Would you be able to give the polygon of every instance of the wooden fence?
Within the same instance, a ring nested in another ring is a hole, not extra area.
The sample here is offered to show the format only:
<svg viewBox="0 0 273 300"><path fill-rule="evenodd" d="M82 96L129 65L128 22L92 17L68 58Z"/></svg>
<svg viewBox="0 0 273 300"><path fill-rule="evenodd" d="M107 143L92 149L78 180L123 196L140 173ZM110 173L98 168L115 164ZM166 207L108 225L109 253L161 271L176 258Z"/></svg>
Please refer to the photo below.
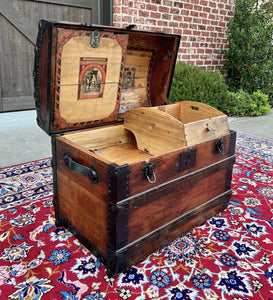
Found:
<svg viewBox="0 0 273 300"><path fill-rule="evenodd" d="M0 2L0 112L29 109L34 108L33 87L33 80L32 75L33 71L34 51L34 47L38 30L38 23L40 19L50 19L70 21L90 23L99 23L108 25L110 19L106 20L105 12L109 11L109 5L110 1L85 0L2 0ZM103 5L108 8L103 10ZM103 11L100 15L101 9Z"/></svg>

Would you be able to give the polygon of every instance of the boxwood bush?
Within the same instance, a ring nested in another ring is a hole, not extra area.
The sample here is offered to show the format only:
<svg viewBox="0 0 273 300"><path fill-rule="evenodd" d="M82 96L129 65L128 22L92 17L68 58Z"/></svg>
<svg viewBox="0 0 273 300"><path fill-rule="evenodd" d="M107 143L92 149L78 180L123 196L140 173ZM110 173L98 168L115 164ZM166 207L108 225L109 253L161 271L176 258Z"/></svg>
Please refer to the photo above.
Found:
<svg viewBox="0 0 273 300"><path fill-rule="evenodd" d="M173 80L170 92L169 98L171 102L182 101L188 100L189 101L195 101L204 103L212 106L220 110L221 110L223 103L227 101L228 97L228 89L219 70L214 71L207 71L202 68L198 66L193 65L189 65L181 62L177 62L174 73Z"/></svg>
<svg viewBox="0 0 273 300"><path fill-rule="evenodd" d="M169 97L171 102L184 101L195 101L204 103L216 108L229 116L259 116L269 112L271 108L268 100L268 96L259 91L250 94L242 90L235 92L230 92L226 84L224 83L223 78L219 70L214 71L207 71L198 66L190 65L180 62L179 61L176 65Z"/></svg>

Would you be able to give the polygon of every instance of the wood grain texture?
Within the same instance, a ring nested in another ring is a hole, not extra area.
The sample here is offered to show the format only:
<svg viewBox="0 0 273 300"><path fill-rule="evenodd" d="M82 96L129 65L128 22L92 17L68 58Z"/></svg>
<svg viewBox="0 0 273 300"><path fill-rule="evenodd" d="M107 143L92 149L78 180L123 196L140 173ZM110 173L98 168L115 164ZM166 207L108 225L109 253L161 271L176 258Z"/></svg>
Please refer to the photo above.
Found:
<svg viewBox="0 0 273 300"><path fill-rule="evenodd" d="M183 215L179 218L168 224L159 228L148 235L144 236L140 239L117 251L117 256L120 257L119 265L121 265L121 262L128 267L144 259L149 255L155 251L166 246L171 242L177 238L182 236L193 229L195 227L202 224L210 218L220 212L224 210L228 205L230 196L231 196L231 191L227 191L227 192L213 199L211 199L205 203L195 208L191 211Z"/></svg>
<svg viewBox="0 0 273 300"><path fill-rule="evenodd" d="M133 163L137 161L142 161L148 159L151 155L137 149L137 148L134 136L121 125L117 125L115 126L105 126L101 128L97 128L92 130L76 132L71 134L66 134L65 137L74 143L80 145L106 160L110 163L115 163L118 165L128 164Z"/></svg>
<svg viewBox="0 0 273 300"><path fill-rule="evenodd" d="M149 160L136 162L130 164L130 171L131 175L130 180L130 195L134 195L142 192L146 190L150 189L163 183L174 179L178 177L195 171L220 161L234 154L234 144L233 147L233 152L228 150L230 150L230 143L231 135L227 133L227 135L198 144L194 146L181 148L173 151L156 156L150 158ZM187 152L192 149L196 149L196 162L195 166L187 170L180 172L180 157L181 153ZM154 171L157 179L154 184L149 183L146 179L141 169L147 164L151 164L154 163L155 165ZM224 143L224 151L223 155L216 153L216 142L223 137Z"/></svg>
<svg viewBox="0 0 273 300"><path fill-rule="evenodd" d="M152 108L136 108L130 110L125 113L124 127L129 130L133 133L136 139L138 149L143 151L152 155L157 155L171 151L186 146L185 136L184 131L184 125L178 120L174 117L169 114L163 112Z"/></svg>
<svg viewBox="0 0 273 300"><path fill-rule="evenodd" d="M107 58L113 47L105 46L105 49L85 51L87 48L87 40L89 44L90 36L83 42L84 36L78 38L83 40L79 43L74 36L71 40L72 57L66 50L62 59L68 60L61 67L64 80L61 85L60 93L64 95L60 100L51 90L47 98L57 102L57 104L49 103L50 111L46 111L47 117L50 123L54 123L55 108L60 109L61 116L67 120L65 127L62 120L50 126L49 131L53 133L68 131L98 126L120 121L125 110L129 109L136 106L153 106L165 104L169 102L167 98L179 44L180 36L176 35L163 34L117 28L98 26L93 26L91 28L81 23L47 22L55 28L64 28L69 31L81 30L88 35L92 30L96 29L102 32L106 32L115 33L115 35L128 35L128 43L127 47L128 55L126 59L124 72L134 68L133 86L126 86L123 82L123 86L119 90L113 91L108 95L120 95L120 102L119 119L112 118L113 114L105 118L109 109L109 105L100 100L94 108L90 107L94 103L94 99L83 100L71 102L71 94L73 99L77 96L78 82L78 77L76 76L79 71L79 66L75 66L75 56L94 58L99 57ZM60 70L60 62L61 56L56 54L59 50L55 48L56 37L54 32L52 39L52 46L49 50L53 56L51 70ZM54 71L46 76L51 83L52 88L57 90L58 83ZM104 87L116 86L117 79L111 78L114 80L108 80ZM112 70L112 76L122 76L123 72ZM111 63L107 68L107 74L111 74ZM76 109L69 109L72 102ZM91 120L84 118L91 113ZM96 115L96 122L92 122L94 118Z"/></svg>
<svg viewBox="0 0 273 300"><path fill-rule="evenodd" d="M57 182L57 193L56 198L58 202L58 214L63 217L97 248L106 256L108 252L107 223L108 200L108 166L99 161L94 161L94 158L87 152L81 151L74 147L72 143L66 143L64 138L57 138L56 143L56 156L57 170L55 179ZM98 170L99 178L99 182L96 184L91 183L88 177L79 174L71 170L64 163L64 155L68 153L79 163L88 167L92 164Z"/></svg>
<svg viewBox="0 0 273 300"><path fill-rule="evenodd" d="M132 198L129 203L128 232L129 230L128 241L131 242L145 235L159 227L160 227L181 215L186 213L206 202L210 199L214 198L223 193L227 190L226 183L226 175L228 167L234 163L233 158L227 158L227 159L200 170L181 177L173 181L158 187ZM232 173L232 169L228 171Z"/></svg>
<svg viewBox="0 0 273 300"><path fill-rule="evenodd" d="M43 18L57 19L65 19L69 21L87 22L92 23L97 19L96 13L97 1L95 0L81 0L77 6L77 1L40 1L18 0L0 0L0 25L1 29L0 34L0 79L2 87L1 96L4 98L0 102L5 102L1 110L8 111L35 108L33 97L34 86L33 85L33 75L34 47L37 35L39 20ZM94 5L87 7L92 1Z"/></svg>

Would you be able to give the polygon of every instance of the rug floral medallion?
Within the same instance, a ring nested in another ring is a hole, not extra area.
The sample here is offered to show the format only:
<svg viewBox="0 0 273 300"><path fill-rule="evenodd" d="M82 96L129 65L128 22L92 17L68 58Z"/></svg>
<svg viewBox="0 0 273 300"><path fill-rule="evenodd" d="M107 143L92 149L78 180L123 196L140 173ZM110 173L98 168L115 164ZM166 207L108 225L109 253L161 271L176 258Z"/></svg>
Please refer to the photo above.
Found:
<svg viewBox="0 0 273 300"><path fill-rule="evenodd" d="M235 300L258 299L273 300L273 142L241 134L237 134L236 159L232 181L233 194L228 207L221 213L211 218L207 222L154 253L141 262L113 278L108 278L104 265L63 227L56 228L52 200L52 175L50 158L7 168L0 169L0 299L48 299L52 300L63 299L71 300L88 299L98 300L111 299L174 299L231 299Z"/></svg>

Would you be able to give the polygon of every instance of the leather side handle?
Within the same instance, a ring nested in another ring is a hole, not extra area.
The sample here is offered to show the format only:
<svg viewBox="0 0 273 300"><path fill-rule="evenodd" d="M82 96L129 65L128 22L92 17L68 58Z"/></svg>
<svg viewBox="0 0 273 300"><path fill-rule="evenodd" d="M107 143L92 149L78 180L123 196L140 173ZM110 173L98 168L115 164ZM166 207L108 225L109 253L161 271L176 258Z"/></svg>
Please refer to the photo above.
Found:
<svg viewBox="0 0 273 300"><path fill-rule="evenodd" d="M89 168L82 165L78 163L71 158L69 154L65 154L64 159L64 161L67 167L71 170L85 176L89 177L89 178L92 183L96 183L100 180L99 179L97 172L93 166L90 166Z"/></svg>

